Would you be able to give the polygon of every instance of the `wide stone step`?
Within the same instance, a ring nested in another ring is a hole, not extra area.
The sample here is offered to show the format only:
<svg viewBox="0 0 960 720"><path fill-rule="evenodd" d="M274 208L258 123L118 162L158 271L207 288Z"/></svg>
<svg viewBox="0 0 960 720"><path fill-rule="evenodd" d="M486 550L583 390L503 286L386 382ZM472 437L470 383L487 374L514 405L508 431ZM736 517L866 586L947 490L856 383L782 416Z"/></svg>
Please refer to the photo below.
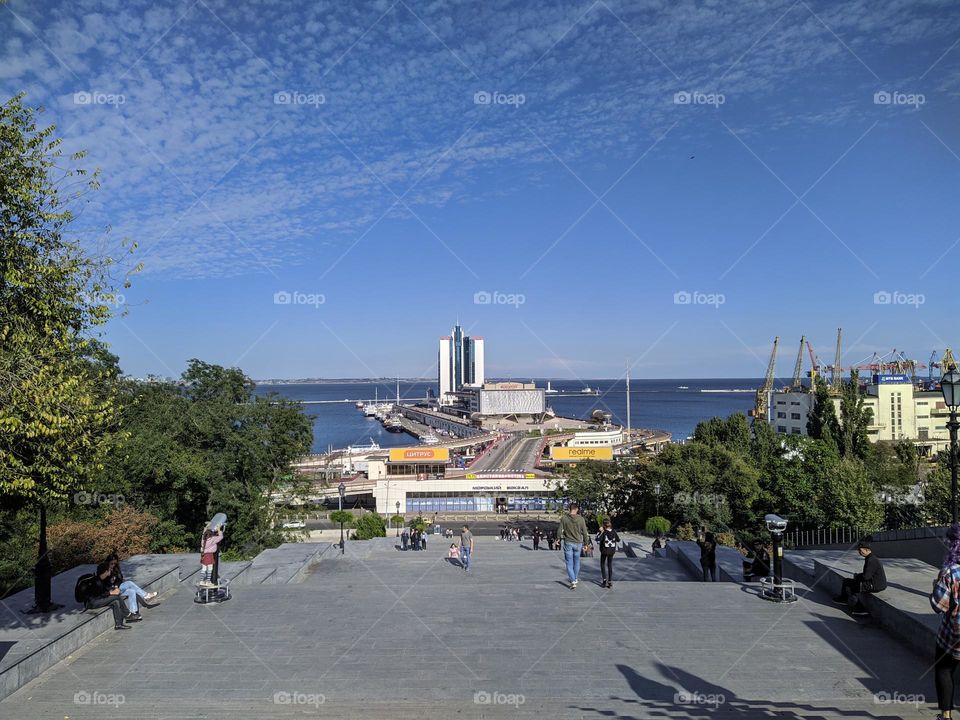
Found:
<svg viewBox="0 0 960 720"><path fill-rule="evenodd" d="M884 558L882 561L888 585L883 592L862 594L863 603L871 617L892 636L925 657L932 658L936 648L936 636L940 626L940 617L932 609L929 602L933 582L938 574L938 570L925 562L909 558ZM831 595L839 594L843 579L863 570L863 560L854 548L847 551L833 550L789 551L784 562L799 576L807 580L811 588L819 588Z"/></svg>

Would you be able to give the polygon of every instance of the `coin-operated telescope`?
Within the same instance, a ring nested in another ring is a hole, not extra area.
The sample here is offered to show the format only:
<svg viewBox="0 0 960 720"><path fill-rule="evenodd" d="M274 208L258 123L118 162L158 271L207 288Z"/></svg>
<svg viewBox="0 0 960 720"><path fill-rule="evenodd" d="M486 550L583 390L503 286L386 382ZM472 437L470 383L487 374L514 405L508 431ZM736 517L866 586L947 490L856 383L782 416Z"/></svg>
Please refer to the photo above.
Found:
<svg viewBox="0 0 960 720"><path fill-rule="evenodd" d="M791 603L797 601L793 580L784 580L783 575L783 537L788 525L787 520L775 514L767 514L764 519L766 526L771 535L773 548L772 569L772 576L761 579L761 586L760 597L767 600L780 603Z"/></svg>

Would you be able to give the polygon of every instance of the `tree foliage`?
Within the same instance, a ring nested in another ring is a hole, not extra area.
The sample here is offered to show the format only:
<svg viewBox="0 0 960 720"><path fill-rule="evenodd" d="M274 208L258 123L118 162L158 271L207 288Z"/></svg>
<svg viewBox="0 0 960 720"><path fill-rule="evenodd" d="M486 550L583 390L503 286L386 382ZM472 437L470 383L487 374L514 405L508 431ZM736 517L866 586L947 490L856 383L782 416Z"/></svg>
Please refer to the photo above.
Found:
<svg viewBox="0 0 960 720"><path fill-rule="evenodd" d="M386 530L384 520L382 516L375 512L362 514L354 523L355 528L353 536L355 540L366 540L378 537L386 537Z"/></svg>
<svg viewBox="0 0 960 720"><path fill-rule="evenodd" d="M110 318L114 290L109 273L111 259L88 256L77 239L67 233L77 204L86 191L97 187L96 175L88 176L84 169L62 167L83 157L63 158L53 126L37 129L34 110L23 105L20 94L0 106L0 493L48 504L66 499L100 468L116 426L119 405L113 393L115 366L108 361L90 333Z"/></svg>
<svg viewBox="0 0 960 720"><path fill-rule="evenodd" d="M290 462L308 451L312 443L312 424L298 405L273 396L255 396L253 382L239 370L191 360L179 382L123 382L124 409L121 421L129 436L125 446L110 454L98 483L109 491L123 494L128 501L174 523L170 528L171 541L192 547L203 526L218 511L228 515L230 543L248 555L281 542L270 496L296 494L300 489L291 481Z"/></svg>
<svg viewBox="0 0 960 720"><path fill-rule="evenodd" d="M342 524L349 527L354 523L354 517L352 512L344 510L338 510L330 513L329 516L330 521L336 524Z"/></svg>
<svg viewBox="0 0 960 720"><path fill-rule="evenodd" d="M863 460L869 451L869 442L867 434L867 428L872 419L872 410L865 406L863 393L859 384L858 372L854 370L851 374L849 380L843 383L840 404L840 451L844 458L854 457Z"/></svg>

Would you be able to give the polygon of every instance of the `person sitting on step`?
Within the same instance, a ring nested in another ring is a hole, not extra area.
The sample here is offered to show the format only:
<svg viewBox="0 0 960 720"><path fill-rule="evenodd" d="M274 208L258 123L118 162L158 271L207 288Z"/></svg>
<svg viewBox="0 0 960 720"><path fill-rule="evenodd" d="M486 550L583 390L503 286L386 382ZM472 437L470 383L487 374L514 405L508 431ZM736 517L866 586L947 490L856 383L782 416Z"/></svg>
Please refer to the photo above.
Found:
<svg viewBox="0 0 960 720"><path fill-rule="evenodd" d="M115 550L106 560L110 567L110 574L109 581L112 586L118 588L125 599L130 613L135 619L140 619L139 606L153 607L150 601L157 597L158 592L147 592L134 582L124 578L120 565L119 554Z"/></svg>
<svg viewBox="0 0 960 720"><path fill-rule="evenodd" d="M886 589L887 583L883 566L879 558L873 553L869 538L864 538L858 542L857 548L860 556L864 558L863 571L843 580L840 594L833 598L834 602L853 606L852 615L864 616L869 614L863 603L863 594L870 594L880 592Z"/></svg>

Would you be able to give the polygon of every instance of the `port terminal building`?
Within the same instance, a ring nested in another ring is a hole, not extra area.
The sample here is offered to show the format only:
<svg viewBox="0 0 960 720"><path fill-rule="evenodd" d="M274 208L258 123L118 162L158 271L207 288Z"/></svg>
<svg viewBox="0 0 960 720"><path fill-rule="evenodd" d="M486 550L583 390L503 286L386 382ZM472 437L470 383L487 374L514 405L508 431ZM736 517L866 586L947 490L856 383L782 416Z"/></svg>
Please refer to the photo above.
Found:
<svg viewBox="0 0 960 720"><path fill-rule="evenodd" d="M872 419L866 430L870 441L908 441L916 445L923 455L931 455L949 448L949 432L946 426L950 414L940 391L926 389L913 383L907 374L874 374L864 386L864 407L871 411ZM807 422L815 407L816 395L808 391L783 390L769 393L769 414L771 426L780 434L807 435ZM831 396L838 418L840 414L840 396Z"/></svg>

